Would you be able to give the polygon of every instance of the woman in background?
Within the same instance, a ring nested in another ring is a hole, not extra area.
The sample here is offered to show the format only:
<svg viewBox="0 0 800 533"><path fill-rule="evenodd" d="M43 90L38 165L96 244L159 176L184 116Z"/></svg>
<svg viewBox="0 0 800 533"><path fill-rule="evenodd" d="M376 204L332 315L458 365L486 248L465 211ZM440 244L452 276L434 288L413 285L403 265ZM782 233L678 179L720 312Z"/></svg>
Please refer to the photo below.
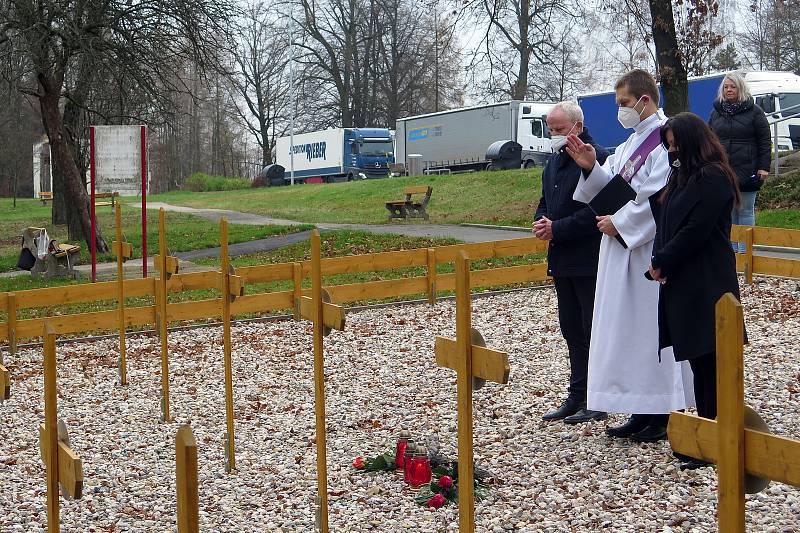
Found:
<svg viewBox="0 0 800 533"><path fill-rule="evenodd" d="M730 292L740 298L735 257L729 241L732 213L740 200L736 176L717 137L700 117L691 113L680 113L667 121L662 128L662 142L667 146L671 170L669 181L665 188L650 199L657 227L648 277L661 283L658 304L659 348L672 347L676 361L689 361L693 372L695 398L699 417L714 419L717 413L716 376L715 304L725 293ZM684 456L677 456L685 461L682 469L703 467L705 462Z"/></svg>
<svg viewBox="0 0 800 533"><path fill-rule="evenodd" d="M722 80L709 121L709 125L719 138L728 155L730 164L738 178L738 183L741 194L741 203L733 212L732 224L751 226L755 225L755 205L757 192L769 174L770 164L771 142L769 126L763 110L755 104L743 76L738 73L730 73ZM734 243L734 250L745 252L743 243Z"/></svg>

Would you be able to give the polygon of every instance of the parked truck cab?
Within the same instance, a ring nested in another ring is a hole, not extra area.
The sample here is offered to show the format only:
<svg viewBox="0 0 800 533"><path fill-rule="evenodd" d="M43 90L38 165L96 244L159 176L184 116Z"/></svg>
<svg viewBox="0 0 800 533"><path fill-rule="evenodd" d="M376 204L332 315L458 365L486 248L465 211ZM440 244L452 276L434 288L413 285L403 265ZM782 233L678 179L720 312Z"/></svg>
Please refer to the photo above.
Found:
<svg viewBox="0 0 800 533"><path fill-rule="evenodd" d="M394 162L394 148L392 138L389 129L371 128L344 129L345 149L346 175L347 180L375 178L382 178L387 176L389 172L389 165Z"/></svg>
<svg viewBox="0 0 800 533"><path fill-rule="evenodd" d="M517 133L517 141L522 147L522 168L528 168L544 165L549 157L551 150L550 132L547 126L546 119L547 115L552 108L554 104L546 103L521 102L518 116Z"/></svg>

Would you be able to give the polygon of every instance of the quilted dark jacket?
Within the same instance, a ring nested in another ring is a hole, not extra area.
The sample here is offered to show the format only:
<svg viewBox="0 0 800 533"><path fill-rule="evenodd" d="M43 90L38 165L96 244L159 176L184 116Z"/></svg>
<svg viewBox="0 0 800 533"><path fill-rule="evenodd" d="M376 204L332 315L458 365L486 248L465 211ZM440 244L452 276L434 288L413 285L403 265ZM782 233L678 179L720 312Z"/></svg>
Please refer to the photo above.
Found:
<svg viewBox="0 0 800 533"><path fill-rule="evenodd" d="M599 250L602 233L598 230L595 215L586 204L573 200L573 195L581 175L581 169L563 148L558 152L550 157L543 171L542 182L542 195L533 219L537 220L544 216L553 221L552 227L553 237L548 246L548 275L557 277L580 276L596 276L597 272ZM582 141L594 146L599 164L603 164L609 155L607 150L597 144L586 129L578 136Z"/></svg>
<svg viewBox="0 0 800 533"><path fill-rule="evenodd" d="M740 189L745 192L759 191L763 182L759 181L753 182L750 178L759 170L770 171L771 138L769 127L766 117L762 109L751 98L745 101L740 111L734 114L728 114L722 110L721 104L718 100L714 102L714 108L709 119L709 124L712 129L719 137L729 156L731 165L738 174Z"/></svg>

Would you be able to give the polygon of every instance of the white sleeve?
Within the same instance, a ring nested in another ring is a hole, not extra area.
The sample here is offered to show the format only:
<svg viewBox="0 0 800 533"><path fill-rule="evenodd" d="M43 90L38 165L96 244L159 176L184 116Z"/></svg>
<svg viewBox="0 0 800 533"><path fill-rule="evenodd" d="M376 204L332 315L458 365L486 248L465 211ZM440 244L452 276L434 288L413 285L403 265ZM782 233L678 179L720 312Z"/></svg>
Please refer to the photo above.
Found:
<svg viewBox="0 0 800 533"><path fill-rule="evenodd" d="M612 221L615 227L630 249L648 244L654 239L656 231L656 224L650 207L649 198L664 187L668 178L670 167L669 167L667 151L660 147L649 155L645 164L640 171L647 176L637 191L637 197L626 204L612 216Z"/></svg>
<svg viewBox="0 0 800 533"><path fill-rule="evenodd" d="M583 170L584 175L578 181L573 197L574 200L584 203L588 203L610 182L614 175L612 170L614 162L616 161L616 153L609 156L601 167L596 160L594 167L587 176Z"/></svg>

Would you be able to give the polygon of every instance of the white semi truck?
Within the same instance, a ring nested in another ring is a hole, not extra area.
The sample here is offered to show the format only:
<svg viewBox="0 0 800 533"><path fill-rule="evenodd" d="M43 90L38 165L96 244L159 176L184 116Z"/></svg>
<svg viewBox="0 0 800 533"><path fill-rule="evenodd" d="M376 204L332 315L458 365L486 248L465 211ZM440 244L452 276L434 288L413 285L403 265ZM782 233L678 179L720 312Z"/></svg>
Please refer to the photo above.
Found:
<svg viewBox="0 0 800 533"><path fill-rule="evenodd" d="M408 156L412 154L420 154L423 169L480 170L491 168L491 162L486 157L488 147L497 141L510 140L519 143L522 148L522 166L526 168L543 165L551 153L550 136L545 120L547 114L554 104L513 100L504 102L469 107L399 119L396 124L396 161L409 167Z"/></svg>
<svg viewBox="0 0 800 533"><path fill-rule="evenodd" d="M389 164L394 162L392 139L389 130L384 128L340 128L293 135L293 146L291 136L280 137L276 142L275 155L276 163L285 169L285 181L290 181L293 168L296 182L314 183L344 181L351 181L355 179L380 178L387 177L389 173Z"/></svg>

